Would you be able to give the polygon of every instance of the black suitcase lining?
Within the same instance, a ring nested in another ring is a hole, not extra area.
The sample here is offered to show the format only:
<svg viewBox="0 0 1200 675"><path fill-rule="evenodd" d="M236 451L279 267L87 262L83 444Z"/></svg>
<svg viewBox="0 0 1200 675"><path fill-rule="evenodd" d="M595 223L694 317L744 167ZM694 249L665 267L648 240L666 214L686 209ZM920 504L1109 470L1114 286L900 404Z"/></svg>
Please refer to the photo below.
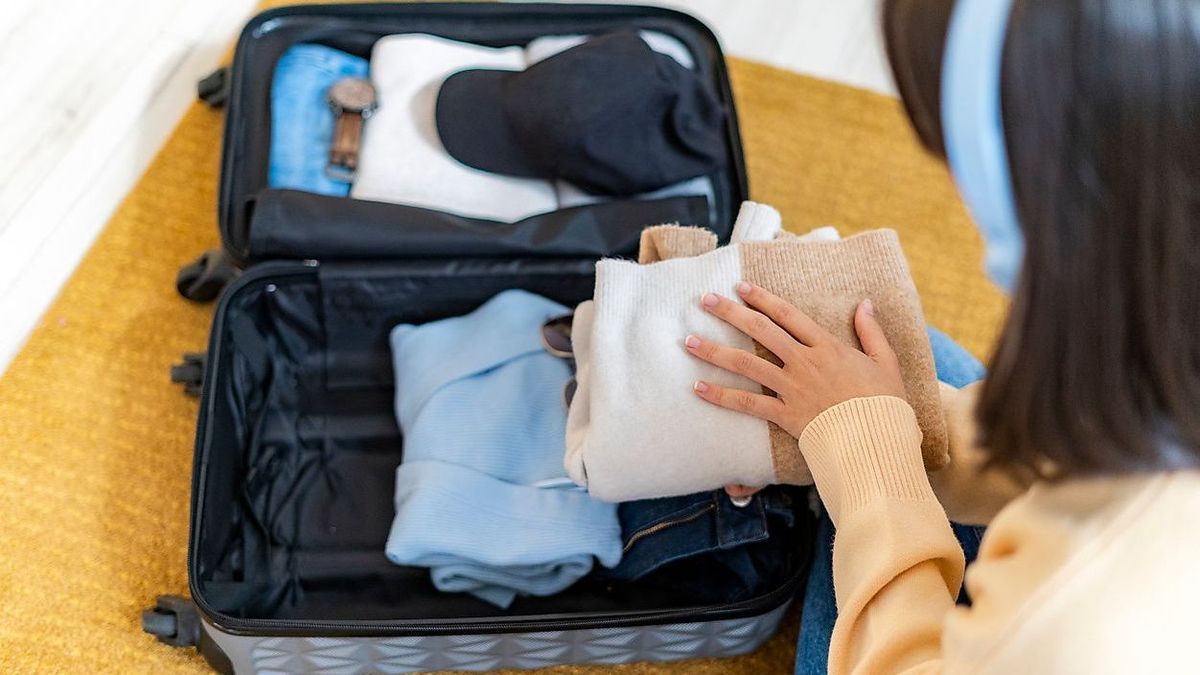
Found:
<svg viewBox="0 0 1200 675"><path fill-rule="evenodd" d="M427 570L393 565L382 553L393 516L393 481L404 443L394 420L388 331L396 323L425 321L467 313L501 290L520 287L570 305L589 297L593 286L591 263L514 260L415 264L402 272L377 266L323 266L319 273L274 278L241 288L226 306L219 366L212 385L209 446L221 450L204 456L192 578L194 593L208 606L228 616L257 619L356 620L455 619L589 613L656 611L720 604L718 599L674 594L654 582L612 586L593 576L550 598L521 598L508 610L501 610L465 594L442 594L431 585ZM812 530L801 525L788 537L772 537L762 553L779 564L763 585L768 592L785 584L801 569ZM710 566L695 568L715 588L728 589L732 581ZM796 509L807 511L800 498Z"/></svg>

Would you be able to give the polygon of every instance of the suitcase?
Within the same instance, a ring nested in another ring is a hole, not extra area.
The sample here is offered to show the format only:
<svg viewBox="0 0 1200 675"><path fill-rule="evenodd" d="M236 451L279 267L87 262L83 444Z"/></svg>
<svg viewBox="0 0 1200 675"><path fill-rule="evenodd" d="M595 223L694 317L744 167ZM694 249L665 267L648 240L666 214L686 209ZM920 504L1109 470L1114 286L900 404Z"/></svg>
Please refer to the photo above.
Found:
<svg viewBox="0 0 1200 675"><path fill-rule="evenodd" d="M392 326L464 314L504 289L523 288L571 306L591 296L598 257L634 255L644 225L675 221L707 226L727 240L738 205L749 195L736 116L721 48L710 30L687 14L659 8L601 5L407 3L284 7L259 14L242 30L231 66L200 83L201 97L227 108L218 207L223 250L209 253L180 273L180 291L196 300L220 294L207 353L191 355L171 375L201 398L195 449L188 563L191 600L164 595L143 617L144 629L170 645L196 647L218 672L397 672L541 667L570 663L605 664L735 655L752 651L773 634L807 575L814 530L805 492L790 501L798 524L785 536L771 536L769 552L779 563L766 591L732 603L668 592L651 583L612 584L587 578L554 597L520 599L505 611L462 594L438 593L423 569L393 566L382 553L393 513L392 480L404 446L393 415L393 387L387 335ZM715 197L615 201L561 210L506 225L408 206L266 188L270 79L279 54L296 42L319 42L366 57L377 38L392 33L421 32L493 46L521 44L542 35L604 32L616 28L654 29L681 40L729 109L727 165L711 176ZM719 589L720 574L703 580Z"/></svg>

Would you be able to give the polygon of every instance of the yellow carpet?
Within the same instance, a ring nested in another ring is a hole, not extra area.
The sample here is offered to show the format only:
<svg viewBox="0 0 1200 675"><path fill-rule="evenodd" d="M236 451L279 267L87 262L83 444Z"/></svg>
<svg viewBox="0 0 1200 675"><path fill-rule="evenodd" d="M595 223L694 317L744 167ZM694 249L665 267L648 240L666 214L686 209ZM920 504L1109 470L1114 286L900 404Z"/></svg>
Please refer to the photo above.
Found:
<svg viewBox="0 0 1200 675"><path fill-rule="evenodd" d="M186 530L196 404L168 381L167 368L185 351L204 348L213 307L192 305L176 296L172 283L178 264L217 244L215 204L221 115L196 104L116 213L0 382L0 672L145 673L204 672L203 663L191 653L162 646L140 632L139 613L160 593L186 594ZM755 199L776 205L794 231L834 223L845 233L882 225L899 230L930 320L980 356L986 352L1003 309L1001 297L978 273L981 249L943 169L919 150L896 101L749 62L731 63ZM796 624L794 615L783 632L758 653L741 659L613 668L618 673L790 673ZM566 667L550 672L591 673L601 669Z"/></svg>

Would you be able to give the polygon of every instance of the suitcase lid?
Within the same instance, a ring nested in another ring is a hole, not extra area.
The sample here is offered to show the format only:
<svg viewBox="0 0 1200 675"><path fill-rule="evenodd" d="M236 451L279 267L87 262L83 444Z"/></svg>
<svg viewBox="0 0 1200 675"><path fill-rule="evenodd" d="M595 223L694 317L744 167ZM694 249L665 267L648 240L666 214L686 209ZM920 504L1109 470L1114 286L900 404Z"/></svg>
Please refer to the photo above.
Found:
<svg viewBox="0 0 1200 675"><path fill-rule="evenodd" d="M200 82L200 98L226 108L218 202L218 223L224 252L208 254L181 273L179 287L183 295L203 300L196 277L203 275L217 291L237 270L270 259L350 260L474 258L591 258L635 255L641 228L654 223L678 222L709 227L726 241L739 205L748 198L748 184L735 106L723 54L714 33L698 19L680 11L653 7L601 5L476 3L386 3L286 6L260 13L249 21L239 37L231 66ZM623 199L553 211L512 223L501 223L412 206L270 188L267 177L271 119L270 86L277 60L290 45L303 42L324 44L366 58L379 37L399 33L425 33L494 47L525 44L534 38L549 35L598 34L616 29L653 30L678 39L694 56L696 70L728 110L725 135L728 155L724 167L710 175L714 193L711 205L704 197L677 197L654 200Z"/></svg>

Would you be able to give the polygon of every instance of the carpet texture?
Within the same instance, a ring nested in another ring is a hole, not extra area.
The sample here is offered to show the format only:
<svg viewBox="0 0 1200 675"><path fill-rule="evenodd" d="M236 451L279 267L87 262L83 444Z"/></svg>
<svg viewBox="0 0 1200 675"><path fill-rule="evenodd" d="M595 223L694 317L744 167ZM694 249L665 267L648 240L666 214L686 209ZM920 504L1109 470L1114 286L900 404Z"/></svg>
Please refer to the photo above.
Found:
<svg viewBox="0 0 1200 675"><path fill-rule="evenodd" d="M213 306L188 303L174 293L176 266L218 243L215 212L221 114L196 104L115 214L0 382L0 673L79 672L202 673L205 665L191 652L167 648L141 633L138 614L161 593L187 594L185 558L192 447L198 405L168 380L168 367L185 351L204 349ZM886 225L899 230L930 322L950 333L976 355L985 356L1005 307L1001 296L980 275L981 244L958 201L944 168L920 151L896 100L736 59L731 63L754 199L779 207L789 228L798 232L833 223L845 234ZM737 659L599 668L562 667L554 673L790 673L797 625L794 615L780 634L758 653Z"/></svg>

